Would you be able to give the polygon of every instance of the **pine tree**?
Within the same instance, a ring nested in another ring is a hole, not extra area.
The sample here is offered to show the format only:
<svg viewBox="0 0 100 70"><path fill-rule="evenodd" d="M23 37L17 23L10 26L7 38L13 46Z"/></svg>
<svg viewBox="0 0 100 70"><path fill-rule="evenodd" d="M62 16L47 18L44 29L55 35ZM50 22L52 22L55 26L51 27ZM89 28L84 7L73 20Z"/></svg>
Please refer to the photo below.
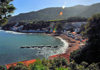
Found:
<svg viewBox="0 0 100 70"><path fill-rule="evenodd" d="M15 9L15 6L14 8L13 4L10 3L14 0L0 0L0 25L5 24L3 23L7 23L7 19L11 16L11 12L12 14Z"/></svg>

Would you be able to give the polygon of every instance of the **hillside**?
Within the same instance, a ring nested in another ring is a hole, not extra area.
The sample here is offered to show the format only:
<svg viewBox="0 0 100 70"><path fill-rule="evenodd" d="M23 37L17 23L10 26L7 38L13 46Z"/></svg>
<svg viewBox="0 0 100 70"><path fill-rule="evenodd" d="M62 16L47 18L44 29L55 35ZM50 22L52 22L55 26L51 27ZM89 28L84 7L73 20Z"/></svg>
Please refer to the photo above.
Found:
<svg viewBox="0 0 100 70"><path fill-rule="evenodd" d="M56 7L48 8L37 11L30 12L28 13L24 13L14 16L9 19L9 22L13 22L18 21L16 22L21 21L28 21L26 22L37 20L51 20L62 19L66 19L73 16L76 17L74 16L87 17L93 16L92 15L100 12L100 3L96 3L98 4L94 4L89 6L79 5L71 7L66 7L65 9L59 8L61 7ZM63 14L61 17L59 14L62 10Z"/></svg>

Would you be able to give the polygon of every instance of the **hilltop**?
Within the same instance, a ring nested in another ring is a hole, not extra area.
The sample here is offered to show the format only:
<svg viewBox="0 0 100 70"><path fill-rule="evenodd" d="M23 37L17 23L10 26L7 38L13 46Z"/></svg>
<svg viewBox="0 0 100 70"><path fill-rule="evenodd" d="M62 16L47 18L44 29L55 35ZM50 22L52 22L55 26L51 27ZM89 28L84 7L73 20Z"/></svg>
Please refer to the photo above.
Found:
<svg viewBox="0 0 100 70"><path fill-rule="evenodd" d="M28 22L32 21L36 21L45 20L43 21L50 20L55 20L62 19L66 19L70 17L78 17L76 16L81 17L87 17L85 18L92 16L93 14L100 13L100 3L95 3L97 4L89 5L91 6L79 5L71 7L67 7L64 9L63 9L60 7L55 7L47 8L37 11L35 11L27 13L22 13L18 15L14 16L9 19L9 22L14 22L23 21ZM58 14L61 12L63 12L63 15L61 16Z"/></svg>

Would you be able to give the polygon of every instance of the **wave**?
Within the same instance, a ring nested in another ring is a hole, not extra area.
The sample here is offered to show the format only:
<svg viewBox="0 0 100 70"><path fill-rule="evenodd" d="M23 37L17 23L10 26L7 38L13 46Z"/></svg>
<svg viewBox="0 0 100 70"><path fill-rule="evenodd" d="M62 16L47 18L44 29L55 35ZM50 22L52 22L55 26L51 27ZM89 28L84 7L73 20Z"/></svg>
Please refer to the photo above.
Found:
<svg viewBox="0 0 100 70"><path fill-rule="evenodd" d="M61 47L57 50L57 54L60 54L65 53L68 48L69 45L67 41L66 43L66 40L65 40L60 37L55 37L59 39L63 42L63 46Z"/></svg>
<svg viewBox="0 0 100 70"><path fill-rule="evenodd" d="M0 31L4 31L5 30L0 30Z"/></svg>
<svg viewBox="0 0 100 70"><path fill-rule="evenodd" d="M24 33L16 32L12 31L5 31L6 33L17 34L26 34Z"/></svg>
<svg viewBox="0 0 100 70"><path fill-rule="evenodd" d="M31 33L23 33L19 32L11 31L0 30L1 31L12 34L33 34Z"/></svg>
<svg viewBox="0 0 100 70"><path fill-rule="evenodd" d="M52 48L54 47L50 48L47 47L40 49L37 48L36 50L38 50L40 52L42 52L37 54L38 55L45 55L45 57L48 57L54 55L61 54L65 53L69 45L67 41L66 43L66 40L65 40L60 37L55 37L58 39L63 43L63 45L58 47L59 48ZM23 33L11 31L0 30L1 31L3 31L7 33L14 34L26 34L28 33ZM29 33L27 34L31 34L33 33Z"/></svg>
<svg viewBox="0 0 100 70"><path fill-rule="evenodd" d="M16 32L12 31L0 30L2 32L13 34L26 34L24 33Z"/></svg>
<svg viewBox="0 0 100 70"><path fill-rule="evenodd" d="M63 44L63 46L60 46L57 48L56 49L52 47L53 48L50 48L46 47L39 50L40 49L38 49L40 53L35 54L39 56L40 55L44 55L45 58L49 58L47 57L54 55L61 54L65 53L68 48L69 45L67 41L66 43L66 40L65 40L60 37L55 37L59 39L60 39Z"/></svg>

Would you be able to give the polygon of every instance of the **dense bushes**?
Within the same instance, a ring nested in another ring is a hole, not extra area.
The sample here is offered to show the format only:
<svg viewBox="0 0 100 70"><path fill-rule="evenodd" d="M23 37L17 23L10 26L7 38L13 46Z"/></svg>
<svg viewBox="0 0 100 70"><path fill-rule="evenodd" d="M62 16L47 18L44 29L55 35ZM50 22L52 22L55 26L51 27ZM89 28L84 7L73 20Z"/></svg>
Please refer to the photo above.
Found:
<svg viewBox="0 0 100 70"><path fill-rule="evenodd" d="M71 17L66 20L69 22L86 22L87 20L87 18L83 17Z"/></svg>
<svg viewBox="0 0 100 70"><path fill-rule="evenodd" d="M7 68L4 66L0 66L0 70L5 70Z"/></svg>
<svg viewBox="0 0 100 70"><path fill-rule="evenodd" d="M40 29L41 31L42 28L46 28L50 26L50 22L42 21L38 21L36 22L37 21L33 22L34 23L24 25L23 30L31 30L29 29L34 30Z"/></svg>
<svg viewBox="0 0 100 70"><path fill-rule="evenodd" d="M23 63L19 63L15 66L11 66L8 70L29 70L28 66L27 68Z"/></svg>
<svg viewBox="0 0 100 70"><path fill-rule="evenodd" d="M75 54L77 55L74 55L74 59L77 63L81 63L83 61L87 61L85 62L91 63L95 62L96 63L100 62L100 14L97 14L95 15L90 18L89 17L88 23L85 27L85 33L88 39L88 40L85 46L81 51L79 55Z"/></svg>
<svg viewBox="0 0 100 70"><path fill-rule="evenodd" d="M74 59L81 54L81 49L73 51L73 53L71 53L70 57L70 61L76 60ZM82 59L77 58L77 60L81 61L80 60Z"/></svg>
<svg viewBox="0 0 100 70"><path fill-rule="evenodd" d="M15 66L11 66L8 70L63 70L67 69L68 65L67 60L63 58L55 58L57 59L50 60L42 59L44 60L40 60L38 59L35 63L28 65L30 66L26 66L22 63L19 63ZM0 70L6 70L4 67L5 66L0 66Z"/></svg>
<svg viewBox="0 0 100 70"><path fill-rule="evenodd" d="M30 66L25 66L23 63L19 63L15 66L11 66L8 70L99 70L99 63L95 63L89 64L87 62L83 62L79 64L78 64L73 60L69 63L67 63L67 60L63 58L59 58L61 57L50 60L45 59L41 60L38 59L35 63L28 65ZM4 66L0 66L0 70L6 70Z"/></svg>

